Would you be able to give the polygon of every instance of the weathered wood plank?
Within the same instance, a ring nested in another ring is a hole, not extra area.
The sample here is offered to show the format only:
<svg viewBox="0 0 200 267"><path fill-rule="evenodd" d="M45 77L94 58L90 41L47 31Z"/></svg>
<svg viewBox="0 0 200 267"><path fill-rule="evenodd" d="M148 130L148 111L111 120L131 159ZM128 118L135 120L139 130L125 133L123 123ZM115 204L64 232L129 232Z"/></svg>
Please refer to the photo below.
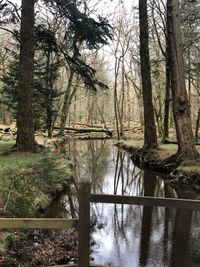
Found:
<svg viewBox="0 0 200 267"><path fill-rule="evenodd" d="M79 205L79 217L78 238L78 267L88 267L89 265L90 244L90 203L89 199L90 193L91 184L90 182L86 180L79 183L78 197Z"/></svg>
<svg viewBox="0 0 200 267"><path fill-rule="evenodd" d="M45 267L78 267L78 265L72 264L70 265L61 265L47 266ZM118 266L104 265L100 265L92 264L92 263L88 266L91 267L118 267Z"/></svg>
<svg viewBox="0 0 200 267"><path fill-rule="evenodd" d="M53 218L0 218L0 229L6 229L10 228L17 229L33 229L37 228L42 229L64 229L77 227L78 221L79 220L70 219L72 220Z"/></svg>
<svg viewBox="0 0 200 267"><path fill-rule="evenodd" d="M91 194L90 197L90 202L100 203L121 204L137 205L152 206L160 207L177 208L200 210L200 201L198 200L179 199L171 198L161 198L137 196L128 196L116 195L96 194Z"/></svg>

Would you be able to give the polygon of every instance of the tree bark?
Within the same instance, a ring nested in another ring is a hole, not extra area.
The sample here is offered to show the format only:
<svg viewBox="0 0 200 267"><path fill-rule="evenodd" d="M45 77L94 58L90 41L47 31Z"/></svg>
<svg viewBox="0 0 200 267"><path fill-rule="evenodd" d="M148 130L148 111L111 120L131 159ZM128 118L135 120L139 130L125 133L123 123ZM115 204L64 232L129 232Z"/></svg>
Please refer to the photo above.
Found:
<svg viewBox="0 0 200 267"><path fill-rule="evenodd" d="M64 132L67 119L68 113L69 113L69 109L71 102L72 99L76 91L75 92L75 88L72 93L71 91L72 83L74 75L74 72L72 71L70 71L70 73L67 88L66 92L64 96L64 101L61 114L60 131L60 135L63 136L64 136Z"/></svg>
<svg viewBox="0 0 200 267"><path fill-rule="evenodd" d="M47 95L45 102L46 100L46 126L48 134L48 138L52 138L52 134L53 128L52 126L53 122L53 109L52 111L53 105L53 98L52 96L53 86L50 75L51 75L50 71L50 67L51 53L49 49L46 54L46 75L45 73L46 78L45 83L46 81L46 92L48 92L48 97Z"/></svg>
<svg viewBox="0 0 200 267"><path fill-rule="evenodd" d="M124 134L123 126L124 114L124 109L125 103L124 105L125 97L125 66L124 57L122 57L121 75L121 103L120 120L120 138L123 138ZM124 54L124 51L121 52Z"/></svg>
<svg viewBox="0 0 200 267"><path fill-rule="evenodd" d="M119 116L119 107L117 89L118 80L119 68L119 60L116 56L115 54L115 69L114 86L114 110L115 118L117 133L117 139L120 140L120 133Z"/></svg>
<svg viewBox="0 0 200 267"><path fill-rule="evenodd" d="M167 20L168 42L170 58L170 65L171 81L172 85L171 87L172 91L173 105L173 113L175 124L178 146L177 159L181 161L194 160L198 158L199 154L195 146L194 141L190 113L190 107L187 94L185 82L185 77L183 56L181 38L180 17L178 0L167 0Z"/></svg>
<svg viewBox="0 0 200 267"><path fill-rule="evenodd" d="M20 37L20 72L19 77L18 100L17 123L17 139L16 144L19 151L35 151L34 128L33 100L33 72L34 68L33 64L34 60L34 0L22 0L21 26Z"/></svg>
<svg viewBox="0 0 200 267"><path fill-rule="evenodd" d="M171 82L170 71L169 54L169 49L167 44L166 51L166 61L165 65L166 77L165 96L164 109L164 116L163 127L163 131L162 142L169 138L169 120L170 102L170 96ZM167 40L166 41L167 43Z"/></svg>
<svg viewBox="0 0 200 267"><path fill-rule="evenodd" d="M139 10L140 32L140 56L141 66L142 86L143 92L144 114L144 148L155 148L158 146L157 142L157 138L155 122L154 117L154 112L152 100L152 89L150 69L149 43L149 30L148 23L147 4L147 0L140 0L139 3Z"/></svg>
<svg viewBox="0 0 200 267"><path fill-rule="evenodd" d="M197 143L199 138L198 135L200 124L200 108L199 108L196 122L195 136L195 140Z"/></svg>

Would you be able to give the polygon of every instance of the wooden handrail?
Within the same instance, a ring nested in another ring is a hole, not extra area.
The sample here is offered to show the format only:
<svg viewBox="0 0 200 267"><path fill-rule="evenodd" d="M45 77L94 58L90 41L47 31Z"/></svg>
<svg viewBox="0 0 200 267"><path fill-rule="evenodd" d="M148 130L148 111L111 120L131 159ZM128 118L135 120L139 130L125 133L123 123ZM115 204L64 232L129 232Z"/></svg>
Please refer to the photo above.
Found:
<svg viewBox="0 0 200 267"><path fill-rule="evenodd" d="M120 204L137 205L162 207L175 208L191 209L198 210L200 209L200 201L198 200L179 199L171 198L159 198L155 197L139 196L127 196L119 195L99 194L91 194L90 197L90 202L99 203L116 204Z"/></svg>
<svg viewBox="0 0 200 267"><path fill-rule="evenodd" d="M0 218L0 229L10 229L8 228L17 229L59 229L76 228L78 224L78 220L73 219L53 218Z"/></svg>
<svg viewBox="0 0 200 267"><path fill-rule="evenodd" d="M71 264L67 265L60 265L46 266L47 267L78 267L78 265L74 264L69 265ZM88 266L91 267L118 267L118 266L104 265L100 265L92 264L92 263Z"/></svg>

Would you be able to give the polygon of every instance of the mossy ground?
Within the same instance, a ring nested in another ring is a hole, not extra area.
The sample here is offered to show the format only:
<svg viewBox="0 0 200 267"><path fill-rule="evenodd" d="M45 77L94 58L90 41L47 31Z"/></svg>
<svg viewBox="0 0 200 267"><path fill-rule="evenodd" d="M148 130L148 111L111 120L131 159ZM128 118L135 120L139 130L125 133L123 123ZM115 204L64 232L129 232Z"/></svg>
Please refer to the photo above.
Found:
<svg viewBox="0 0 200 267"><path fill-rule="evenodd" d="M0 140L0 151L3 151L8 149L12 147L15 143L16 142L12 140L10 141L4 141Z"/></svg>
<svg viewBox="0 0 200 267"><path fill-rule="evenodd" d="M192 165L186 166L180 166L176 169L180 172L187 173L189 174L190 173L196 173L200 174L200 163L197 163L195 166L194 162Z"/></svg>
<svg viewBox="0 0 200 267"><path fill-rule="evenodd" d="M50 152L28 153L15 152L7 155L0 155L0 209L2 213L8 211L19 217L28 217L36 215L36 207L39 201L45 200L46 202L56 184L61 184L68 181L71 176L68 160L62 155L54 154ZM6 149L12 146L12 143L0 142L0 149Z"/></svg>

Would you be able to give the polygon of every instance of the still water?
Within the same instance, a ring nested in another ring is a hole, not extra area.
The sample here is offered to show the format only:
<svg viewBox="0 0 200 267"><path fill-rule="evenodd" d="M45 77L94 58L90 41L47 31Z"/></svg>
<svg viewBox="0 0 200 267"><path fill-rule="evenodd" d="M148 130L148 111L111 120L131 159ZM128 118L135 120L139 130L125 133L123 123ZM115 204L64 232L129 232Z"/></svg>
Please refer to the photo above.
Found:
<svg viewBox="0 0 200 267"><path fill-rule="evenodd" d="M95 226L92 234L92 238L96 244L92 246L92 256L96 264L100 264L124 267L148 266L157 267L173 266L180 267L200 266L200 230L199 226L200 218L200 212L188 210L180 209L158 208L128 205L100 204L91 204L92 220ZM138 169L131 161L128 154L119 150L109 141L83 141L71 142L67 147L67 153L70 159L74 164L74 174L76 179L86 177L90 179L92 183L92 192L97 193L116 194L132 196L146 196L178 198L197 198L198 196L190 192L184 192L180 190L175 190L166 182L166 178Z"/></svg>

